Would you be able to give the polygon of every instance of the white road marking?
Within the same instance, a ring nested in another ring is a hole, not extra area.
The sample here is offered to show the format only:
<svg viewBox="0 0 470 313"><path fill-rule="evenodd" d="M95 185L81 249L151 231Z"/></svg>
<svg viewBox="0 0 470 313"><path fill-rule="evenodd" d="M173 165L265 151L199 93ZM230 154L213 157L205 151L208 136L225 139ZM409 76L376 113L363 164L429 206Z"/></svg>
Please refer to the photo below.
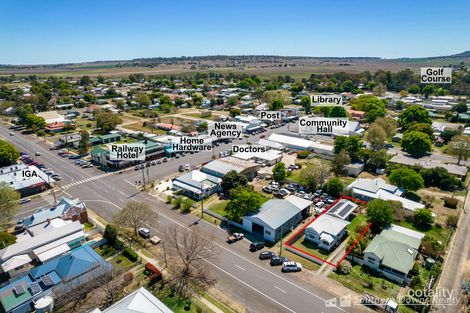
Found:
<svg viewBox="0 0 470 313"><path fill-rule="evenodd" d="M280 288L276 286L273 287L279 290L284 293L288 293L287 292Z"/></svg>
<svg viewBox="0 0 470 313"><path fill-rule="evenodd" d="M244 271L245 271L245 268L242 267L236 264L235 265L236 267Z"/></svg>

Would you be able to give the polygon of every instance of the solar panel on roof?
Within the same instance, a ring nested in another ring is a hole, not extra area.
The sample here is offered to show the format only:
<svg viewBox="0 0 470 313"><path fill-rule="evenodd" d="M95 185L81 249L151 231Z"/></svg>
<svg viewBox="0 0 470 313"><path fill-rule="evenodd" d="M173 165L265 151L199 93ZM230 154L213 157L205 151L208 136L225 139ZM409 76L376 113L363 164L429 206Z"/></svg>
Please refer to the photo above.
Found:
<svg viewBox="0 0 470 313"><path fill-rule="evenodd" d="M339 213L340 216L343 217L347 214L352 207L352 205L351 204L347 204Z"/></svg>
<svg viewBox="0 0 470 313"><path fill-rule="evenodd" d="M24 289L23 285L16 285L15 287L14 285L14 290L17 295L23 295L21 294L25 293L25 287Z"/></svg>
<svg viewBox="0 0 470 313"><path fill-rule="evenodd" d="M53 286L54 284L54 282L51 276L50 275L46 275L42 277L41 280L44 284L45 286L50 287L48 286Z"/></svg>
<svg viewBox="0 0 470 313"><path fill-rule="evenodd" d="M38 293L42 291L42 290L38 283L34 282L32 283L30 283L29 286L30 287L33 294L33 295Z"/></svg>

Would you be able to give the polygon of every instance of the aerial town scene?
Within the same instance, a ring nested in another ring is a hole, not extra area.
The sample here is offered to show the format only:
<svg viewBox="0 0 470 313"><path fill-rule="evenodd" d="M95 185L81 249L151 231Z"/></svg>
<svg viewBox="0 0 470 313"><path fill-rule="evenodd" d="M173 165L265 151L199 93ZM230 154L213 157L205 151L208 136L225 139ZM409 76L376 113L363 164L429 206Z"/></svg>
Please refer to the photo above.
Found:
<svg viewBox="0 0 470 313"><path fill-rule="evenodd" d="M470 1L288 1L216 1L102 0L58 1L6 0L0 2L0 313L356 313L377 312L400 313L470 313L470 40Z"/></svg>

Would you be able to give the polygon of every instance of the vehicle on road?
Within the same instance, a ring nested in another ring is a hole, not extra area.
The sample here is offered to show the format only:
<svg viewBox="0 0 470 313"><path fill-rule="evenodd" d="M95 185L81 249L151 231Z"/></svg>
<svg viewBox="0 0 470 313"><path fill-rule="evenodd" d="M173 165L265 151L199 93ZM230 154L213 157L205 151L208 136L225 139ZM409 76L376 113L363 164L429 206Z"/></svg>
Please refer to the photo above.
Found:
<svg viewBox="0 0 470 313"><path fill-rule="evenodd" d="M55 174L51 175L51 177L52 178L56 181L59 181L63 178L58 174Z"/></svg>
<svg viewBox="0 0 470 313"><path fill-rule="evenodd" d="M143 237L144 238L149 238L150 236L150 230L146 228L139 228L138 231L139 235Z"/></svg>
<svg viewBox="0 0 470 313"><path fill-rule="evenodd" d="M15 133L11 132L10 131L10 136L15 136Z"/></svg>
<svg viewBox="0 0 470 313"><path fill-rule="evenodd" d="M263 248L264 248L264 243L262 242L254 242L250 244L250 251L254 252L259 250Z"/></svg>
<svg viewBox="0 0 470 313"><path fill-rule="evenodd" d="M270 261L270 265L273 266L277 266L281 265L285 262L286 262L290 261L286 258L281 256L273 256Z"/></svg>
<svg viewBox="0 0 470 313"><path fill-rule="evenodd" d="M269 251L264 251L259 254L259 259L262 260L266 260L270 259L276 255L273 252Z"/></svg>
<svg viewBox="0 0 470 313"><path fill-rule="evenodd" d="M237 241L242 240L244 238L244 234L242 233L233 233L232 235L227 237L227 242L229 243L233 243Z"/></svg>
<svg viewBox="0 0 470 313"><path fill-rule="evenodd" d="M168 160L168 159L164 157L162 161L165 162L169 161Z"/></svg>
<svg viewBox="0 0 470 313"><path fill-rule="evenodd" d="M282 272L298 272L302 270L302 266L300 263L291 261L287 261L289 262L284 262L282 265Z"/></svg>
<svg viewBox="0 0 470 313"><path fill-rule="evenodd" d="M186 170L190 170L190 166L187 162L185 165L185 168Z"/></svg>
<svg viewBox="0 0 470 313"><path fill-rule="evenodd" d="M41 153L39 152L35 152L35 156L41 156Z"/></svg>
<svg viewBox="0 0 470 313"><path fill-rule="evenodd" d="M19 204L24 204L29 202L32 200L29 198L23 198L19 200Z"/></svg>

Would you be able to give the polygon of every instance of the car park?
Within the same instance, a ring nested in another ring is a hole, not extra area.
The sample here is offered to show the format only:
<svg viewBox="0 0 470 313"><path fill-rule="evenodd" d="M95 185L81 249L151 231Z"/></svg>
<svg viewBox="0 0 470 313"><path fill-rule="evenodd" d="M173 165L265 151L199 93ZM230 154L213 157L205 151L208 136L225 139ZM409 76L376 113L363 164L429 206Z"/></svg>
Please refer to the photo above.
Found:
<svg viewBox="0 0 470 313"><path fill-rule="evenodd" d="M264 248L264 243L262 242L254 242L250 244L250 251L254 252L259 250L263 248Z"/></svg>
<svg viewBox="0 0 470 313"><path fill-rule="evenodd" d="M284 262L282 265L282 272L298 272L302 270L302 266L300 263L296 262L288 261L289 262Z"/></svg>
<svg viewBox="0 0 470 313"><path fill-rule="evenodd" d="M281 265L285 262L286 262L290 261L286 258L281 256L273 256L270 261L270 265L273 266L277 266Z"/></svg>
<svg viewBox="0 0 470 313"><path fill-rule="evenodd" d="M150 230L146 228L139 228L138 231L139 235L143 237L144 238L149 238L150 236Z"/></svg>
<svg viewBox="0 0 470 313"><path fill-rule="evenodd" d="M273 252L269 251L264 251L259 254L259 259L261 260L265 260L270 259L276 255Z"/></svg>

